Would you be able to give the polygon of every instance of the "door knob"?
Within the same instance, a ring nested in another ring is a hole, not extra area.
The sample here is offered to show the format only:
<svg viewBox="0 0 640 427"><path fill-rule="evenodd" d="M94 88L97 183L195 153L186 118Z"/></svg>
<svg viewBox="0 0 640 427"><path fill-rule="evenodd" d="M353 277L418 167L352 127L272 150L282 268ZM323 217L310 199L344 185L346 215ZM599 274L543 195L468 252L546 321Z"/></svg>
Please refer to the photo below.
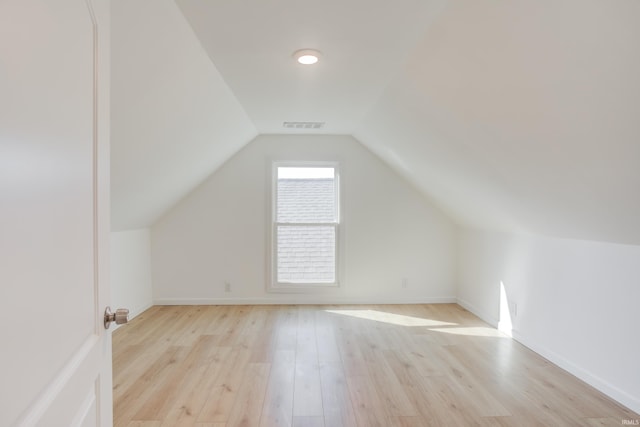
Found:
<svg viewBox="0 0 640 427"><path fill-rule="evenodd" d="M128 321L129 310L121 308L117 309L115 313L112 313L110 307L106 307L105 311L104 320L104 325L105 329L109 328L111 323L114 322L118 325L127 323Z"/></svg>

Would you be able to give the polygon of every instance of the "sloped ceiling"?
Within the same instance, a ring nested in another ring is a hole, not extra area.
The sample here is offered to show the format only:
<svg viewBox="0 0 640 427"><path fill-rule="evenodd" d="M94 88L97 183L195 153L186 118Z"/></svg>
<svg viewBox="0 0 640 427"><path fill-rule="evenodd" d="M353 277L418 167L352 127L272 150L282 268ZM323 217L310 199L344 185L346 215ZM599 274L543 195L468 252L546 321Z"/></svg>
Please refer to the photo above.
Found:
<svg viewBox="0 0 640 427"><path fill-rule="evenodd" d="M255 127L211 61L204 52L189 25L172 0L112 0L111 5L112 16L111 47L111 166L112 230L123 230L147 227L257 134Z"/></svg>
<svg viewBox="0 0 640 427"><path fill-rule="evenodd" d="M640 244L640 45L640 3L629 1L492 2L452 1L428 29L399 74L353 135L433 197L462 224L574 238Z"/></svg>
<svg viewBox="0 0 640 427"><path fill-rule="evenodd" d="M197 0L130 1L115 0L113 21L114 109L114 209L129 213L141 193L135 221L121 221L126 226L145 226L256 134L289 132L281 127L283 121L324 121L325 128L315 133L352 134L437 203L462 225L530 232L563 237L640 244L640 78L640 2L632 0L505 1L441 0L362 1L256 0L208 2ZM305 68L294 63L290 55L299 48L318 48L324 54L319 65Z"/></svg>

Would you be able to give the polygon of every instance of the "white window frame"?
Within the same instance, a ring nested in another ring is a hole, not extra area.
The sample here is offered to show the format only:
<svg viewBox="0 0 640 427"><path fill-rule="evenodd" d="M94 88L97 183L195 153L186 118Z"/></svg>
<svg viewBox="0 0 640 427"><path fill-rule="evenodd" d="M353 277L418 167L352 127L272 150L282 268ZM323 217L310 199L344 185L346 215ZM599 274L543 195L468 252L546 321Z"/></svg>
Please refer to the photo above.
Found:
<svg viewBox="0 0 640 427"><path fill-rule="evenodd" d="M271 292L282 292L301 293L336 288L340 286L342 269L341 255L342 237L342 204L339 163L334 161L271 161L270 193L269 225L270 235L268 241L268 270L267 274L268 280L267 290ZM291 226L332 226L335 230L334 255L335 269L334 282L278 282L277 260L277 229L278 225ZM336 222L316 223L277 223L277 197L278 185L277 180L279 167L322 167L334 169L336 216Z"/></svg>

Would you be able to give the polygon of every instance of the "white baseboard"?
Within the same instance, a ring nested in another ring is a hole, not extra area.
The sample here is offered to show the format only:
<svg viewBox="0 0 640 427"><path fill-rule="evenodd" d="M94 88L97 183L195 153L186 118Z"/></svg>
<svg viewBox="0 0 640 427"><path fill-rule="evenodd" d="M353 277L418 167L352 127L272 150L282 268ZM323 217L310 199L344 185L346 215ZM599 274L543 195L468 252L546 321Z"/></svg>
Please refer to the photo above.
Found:
<svg viewBox="0 0 640 427"><path fill-rule="evenodd" d="M568 360L562 356L526 337L514 330L513 333L513 338L520 343L571 374L633 411L640 414L640 400L626 392L612 385L606 381L578 366Z"/></svg>
<svg viewBox="0 0 640 427"><path fill-rule="evenodd" d="M149 302L141 306L137 307L132 310L130 310L129 317L131 319L132 319L143 313L145 311L152 307L153 307L154 303L153 302Z"/></svg>
<svg viewBox="0 0 640 427"><path fill-rule="evenodd" d="M498 328L499 321L492 316L478 309L478 308L467 301L457 298L456 300L457 304L464 308L495 328Z"/></svg>
<svg viewBox="0 0 640 427"><path fill-rule="evenodd" d="M273 297L249 298L162 298L154 300L154 305L282 305L293 304L297 305L348 304L420 304L443 303L457 303L456 297L445 297L411 298L406 297L392 298L385 297L379 298L360 298L338 297L314 295L312 297L299 295L276 295Z"/></svg>
<svg viewBox="0 0 640 427"><path fill-rule="evenodd" d="M625 406L636 413L640 413L640 399L639 399L616 387L569 361L564 357L533 341L520 334L518 330L512 329L512 338L526 347L598 390L619 403ZM464 308L491 325L498 328L499 322L491 316L479 310L475 306L464 300L458 299L457 303Z"/></svg>

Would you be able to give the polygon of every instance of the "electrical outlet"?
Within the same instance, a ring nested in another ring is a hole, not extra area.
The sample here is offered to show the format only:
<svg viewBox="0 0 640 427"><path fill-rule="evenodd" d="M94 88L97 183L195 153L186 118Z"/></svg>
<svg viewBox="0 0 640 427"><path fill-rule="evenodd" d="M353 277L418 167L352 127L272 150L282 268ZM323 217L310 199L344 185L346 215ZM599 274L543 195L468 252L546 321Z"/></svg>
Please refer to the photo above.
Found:
<svg viewBox="0 0 640 427"><path fill-rule="evenodd" d="M226 281L225 282L225 291L226 293L231 292L231 286L230 282Z"/></svg>
<svg viewBox="0 0 640 427"><path fill-rule="evenodd" d="M513 305L513 312L514 318L517 317L517 313L518 309L517 307L517 303L514 302Z"/></svg>
<svg viewBox="0 0 640 427"><path fill-rule="evenodd" d="M407 278L403 278L402 281L402 288L407 288L408 286L408 280Z"/></svg>

